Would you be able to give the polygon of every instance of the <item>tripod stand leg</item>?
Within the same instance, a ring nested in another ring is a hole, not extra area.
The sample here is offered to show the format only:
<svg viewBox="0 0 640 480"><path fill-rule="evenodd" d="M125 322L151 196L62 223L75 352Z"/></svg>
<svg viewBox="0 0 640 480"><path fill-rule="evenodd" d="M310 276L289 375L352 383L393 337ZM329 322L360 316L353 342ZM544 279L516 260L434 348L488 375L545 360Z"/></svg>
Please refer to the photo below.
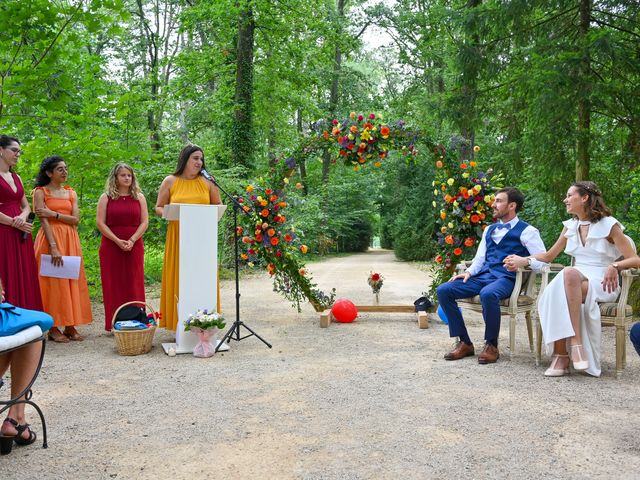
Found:
<svg viewBox="0 0 640 480"><path fill-rule="evenodd" d="M255 336L266 345L269 347L267 348L272 348L272 345L265 340L258 334L253 330L242 322L241 321L239 326L241 326L250 331L251 333L251 335Z"/></svg>

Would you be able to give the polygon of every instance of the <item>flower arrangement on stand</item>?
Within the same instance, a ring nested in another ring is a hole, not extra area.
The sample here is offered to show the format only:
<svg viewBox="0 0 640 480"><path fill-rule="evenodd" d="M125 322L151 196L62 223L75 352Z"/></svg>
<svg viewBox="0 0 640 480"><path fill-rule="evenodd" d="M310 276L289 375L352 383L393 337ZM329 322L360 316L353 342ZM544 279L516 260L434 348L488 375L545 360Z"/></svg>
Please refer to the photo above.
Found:
<svg viewBox="0 0 640 480"><path fill-rule="evenodd" d="M384 277L379 273L370 272L368 279L368 284L371 288L375 296L376 303L380 302L379 301L379 292L383 285Z"/></svg>
<svg viewBox="0 0 640 480"><path fill-rule="evenodd" d="M195 312L188 317L184 324L184 331L192 331L198 336L199 342L194 348L193 353L194 357L206 358L211 357L215 352L215 346L211 343L217 332L225 327L225 321L222 314L215 312L210 312L206 309Z"/></svg>
<svg viewBox="0 0 640 480"><path fill-rule="evenodd" d="M263 263L268 273L272 277L275 291L282 294L300 310L300 303L307 298L315 307L323 310L331 306L335 298L335 289L327 294L317 289L301 259L308 251L308 247L300 243L296 231L289 223L285 214L288 206L283 189L277 189L261 184L264 182L256 182L247 186L245 195L240 199L244 210L251 215L244 215L242 219L244 225L238 228L244 248L241 258L251 267L258 263ZM288 177L284 177L284 184L288 183Z"/></svg>
<svg viewBox="0 0 640 480"><path fill-rule="evenodd" d="M494 173L492 169L485 171L479 170L476 160L459 160L456 147L448 151L440 144L434 148L434 159L436 170L436 177L432 184L434 197L433 205L438 213L436 223L439 227L436 234L437 242L437 253L432 271L432 282L428 295L433 302L437 301L435 291L437 286L451 278L459 262L474 255L484 230L493 220L491 207L495 197L495 192L501 185L502 176ZM479 153L481 147L475 146L473 150L475 154Z"/></svg>

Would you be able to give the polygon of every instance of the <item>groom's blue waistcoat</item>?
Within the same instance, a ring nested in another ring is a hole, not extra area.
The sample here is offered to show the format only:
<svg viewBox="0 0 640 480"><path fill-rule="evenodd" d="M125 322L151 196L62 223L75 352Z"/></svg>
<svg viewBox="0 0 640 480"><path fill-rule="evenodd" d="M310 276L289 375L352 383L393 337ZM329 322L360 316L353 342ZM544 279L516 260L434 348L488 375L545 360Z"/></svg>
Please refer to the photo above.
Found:
<svg viewBox="0 0 640 480"><path fill-rule="evenodd" d="M519 220L517 224L511 229L507 233L498 244L492 238L492 234L498 224L493 224L488 227L485 239L486 243L486 247L485 261L482 268L478 274L482 273L489 272L496 277L510 277L515 278L515 272L510 272L503 266L503 261L506 256L513 254L524 257L530 255L526 247L521 244L521 234L528 225L525 221Z"/></svg>

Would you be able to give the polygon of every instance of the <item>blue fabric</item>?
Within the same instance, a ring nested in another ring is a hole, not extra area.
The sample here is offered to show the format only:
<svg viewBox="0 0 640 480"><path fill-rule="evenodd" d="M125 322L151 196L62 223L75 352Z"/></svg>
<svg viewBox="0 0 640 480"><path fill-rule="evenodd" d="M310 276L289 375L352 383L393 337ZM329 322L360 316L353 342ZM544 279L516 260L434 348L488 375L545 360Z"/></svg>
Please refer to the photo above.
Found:
<svg viewBox="0 0 640 480"><path fill-rule="evenodd" d="M507 223L497 223L495 228L498 229L505 229L510 230L511 228L511 224Z"/></svg>
<svg viewBox="0 0 640 480"><path fill-rule="evenodd" d="M488 227L485 239L486 243L486 248L485 261L482 268L479 273L490 272L495 278L504 277L509 277L515 280L516 272L509 272L504 266L503 261L506 256L513 254L520 256L527 256L531 253L522 245L520 237L525 228L529 226L526 222L519 220L517 224L507 232L498 244L492 238L492 233L500 224L495 223Z"/></svg>
<svg viewBox="0 0 640 480"><path fill-rule="evenodd" d="M480 295L480 300L483 307L483 316L485 323L485 340L497 346L500 328L501 317L500 312L500 300L509 297L513 289L515 280L508 276L495 277L491 272L485 272L469 278L466 283L460 279L442 284L437 289L438 300L449 321L449 331L451 337L468 337L468 333L460 310L455 300Z"/></svg>
<svg viewBox="0 0 640 480"><path fill-rule="evenodd" d="M639 356L640 354L640 321L639 323L635 323L632 327L630 331L630 339L638 354Z"/></svg>
<svg viewBox="0 0 640 480"><path fill-rule="evenodd" d="M53 325L53 320L51 316L43 312L19 308L7 303L0 303L0 336L8 336L13 335L29 327L37 325L44 332L48 331Z"/></svg>

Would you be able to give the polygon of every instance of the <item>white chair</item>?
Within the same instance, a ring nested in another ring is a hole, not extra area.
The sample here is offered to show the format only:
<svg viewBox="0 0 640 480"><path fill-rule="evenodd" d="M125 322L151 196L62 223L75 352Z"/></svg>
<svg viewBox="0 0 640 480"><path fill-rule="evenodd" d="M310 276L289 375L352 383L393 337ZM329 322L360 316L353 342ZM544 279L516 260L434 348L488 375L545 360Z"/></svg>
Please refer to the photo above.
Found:
<svg viewBox="0 0 640 480"><path fill-rule="evenodd" d="M500 306L501 315L509 315L510 319L509 324L509 340L510 358L512 358L515 350L515 338L516 318L519 313L525 313L530 350L533 353L534 351L532 313L536 308L537 304L536 299L536 284L537 274L528 267L524 267L517 270L514 288L510 297L501 301ZM481 313L483 309L479 295L476 296L458 300L459 306L466 309ZM457 265L458 273L463 273L466 268L472 263L468 261Z"/></svg>

